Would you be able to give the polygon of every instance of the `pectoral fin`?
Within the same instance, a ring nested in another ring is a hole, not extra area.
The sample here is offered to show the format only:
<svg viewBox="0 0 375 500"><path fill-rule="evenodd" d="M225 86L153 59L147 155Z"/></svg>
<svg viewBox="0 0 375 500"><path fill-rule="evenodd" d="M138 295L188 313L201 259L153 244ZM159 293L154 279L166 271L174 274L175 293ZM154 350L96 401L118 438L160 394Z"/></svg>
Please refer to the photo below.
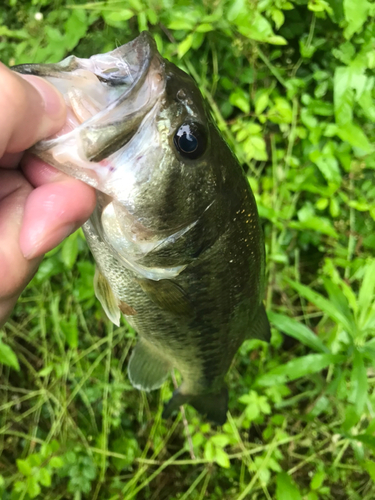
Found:
<svg viewBox="0 0 375 500"><path fill-rule="evenodd" d="M136 388L140 390L149 391L159 388L161 386L168 376L171 368L167 360L161 356L154 348L141 339L140 339L132 353L128 367L128 374L131 384Z"/></svg>
<svg viewBox="0 0 375 500"><path fill-rule="evenodd" d="M95 294L102 306L107 316L115 325L120 326L120 316L121 316L117 298L115 297L109 284L105 277L101 273L97 267L96 267L94 279L94 286Z"/></svg>
<svg viewBox="0 0 375 500"><path fill-rule="evenodd" d="M192 313L192 305L184 289L176 283L171 280L165 279L157 281L146 279L137 279L137 281L149 298L161 308L177 315L186 316Z"/></svg>
<svg viewBox="0 0 375 500"><path fill-rule="evenodd" d="M270 341L271 335L270 327L267 315L263 304L262 303L255 318L254 323L249 333L248 338L251 339L256 339L268 342Z"/></svg>

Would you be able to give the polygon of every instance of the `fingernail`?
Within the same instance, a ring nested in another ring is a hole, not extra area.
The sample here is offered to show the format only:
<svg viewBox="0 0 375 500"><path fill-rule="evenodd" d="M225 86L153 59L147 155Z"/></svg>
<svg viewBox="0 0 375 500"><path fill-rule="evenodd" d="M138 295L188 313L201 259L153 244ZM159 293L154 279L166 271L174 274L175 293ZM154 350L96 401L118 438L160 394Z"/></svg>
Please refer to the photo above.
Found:
<svg viewBox="0 0 375 500"><path fill-rule="evenodd" d="M22 253L27 260L30 260L38 256L42 255L51 250L59 244L77 229L77 225L73 223L57 227L56 229L50 232L46 233L43 231L38 234L25 234L21 231L20 245Z"/></svg>
<svg viewBox="0 0 375 500"><path fill-rule="evenodd" d="M39 77L32 75L20 75L26 80L37 90L41 97L44 105L44 109L45 113L39 126L39 134L41 138L45 138L55 133L62 128L65 122L66 114L66 107L64 99L61 93L51 84L47 81Z"/></svg>

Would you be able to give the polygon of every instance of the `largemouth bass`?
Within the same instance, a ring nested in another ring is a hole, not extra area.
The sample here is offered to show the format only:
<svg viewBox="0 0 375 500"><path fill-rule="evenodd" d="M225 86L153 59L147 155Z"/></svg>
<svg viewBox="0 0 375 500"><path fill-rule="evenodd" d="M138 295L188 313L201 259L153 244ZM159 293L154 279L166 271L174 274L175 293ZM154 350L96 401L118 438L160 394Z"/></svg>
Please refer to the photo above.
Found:
<svg viewBox="0 0 375 500"><path fill-rule="evenodd" d="M236 352L245 339L269 340L270 330L262 300L264 292L264 242L254 197L240 165L221 136L196 85L191 77L161 57L151 36L145 31L135 40L108 53L82 59L71 56L56 64L30 64L12 68L20 73L42 76L63 93L68 109L65 127L55 136L37 144L32 150L40 158L64 172L93 186L97 191L97 208L83 228L88 243L97 264L95 292L109 318L118 326L122 313L138 333L139 339L128 364L129 379L134 387L147 391L159 388L174 367L181 373L183 381L165 407L163 416L167 417L187 402L212 421L222 425L226 419L228 394L224 379Z"/></svg>

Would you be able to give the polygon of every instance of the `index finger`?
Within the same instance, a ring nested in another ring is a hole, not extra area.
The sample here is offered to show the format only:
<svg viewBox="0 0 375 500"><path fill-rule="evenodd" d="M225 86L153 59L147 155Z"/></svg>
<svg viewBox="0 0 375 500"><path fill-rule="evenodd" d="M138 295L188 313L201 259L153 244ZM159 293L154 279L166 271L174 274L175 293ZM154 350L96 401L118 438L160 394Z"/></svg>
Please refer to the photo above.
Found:
<svg viewBox="0 0 375 500"><path fill-rule="evenodd" d="M40 140L49 136L61 129L64 124L66 115L66 109L63 97L51 84L41 78L34 76L21 76L0 63L0 158L6 153L17 153L27 149Z"/></svg>

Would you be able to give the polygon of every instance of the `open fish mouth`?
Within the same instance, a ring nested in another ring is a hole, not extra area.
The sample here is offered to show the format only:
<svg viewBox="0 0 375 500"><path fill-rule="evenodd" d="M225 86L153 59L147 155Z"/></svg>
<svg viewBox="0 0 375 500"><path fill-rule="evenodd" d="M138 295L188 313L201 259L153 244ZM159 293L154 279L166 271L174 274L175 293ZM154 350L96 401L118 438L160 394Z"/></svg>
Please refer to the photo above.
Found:
<svg viewBox="0 0 375 500"><path fill-rule="evenodd" d="M158 53L154 40L147 32L143 32L134 40L110 52L92 56L88 60L71 56L56 64L25 64L11 68L19 73L40 76L52 84L63 94L67 107L67 119L63 128L54 136L37 144L33 149L38 156L66 173L83 181L104 192L105 179L117 169L121 153L139 130L144 119L155 107L165 88L164 62Z"/></svg>

